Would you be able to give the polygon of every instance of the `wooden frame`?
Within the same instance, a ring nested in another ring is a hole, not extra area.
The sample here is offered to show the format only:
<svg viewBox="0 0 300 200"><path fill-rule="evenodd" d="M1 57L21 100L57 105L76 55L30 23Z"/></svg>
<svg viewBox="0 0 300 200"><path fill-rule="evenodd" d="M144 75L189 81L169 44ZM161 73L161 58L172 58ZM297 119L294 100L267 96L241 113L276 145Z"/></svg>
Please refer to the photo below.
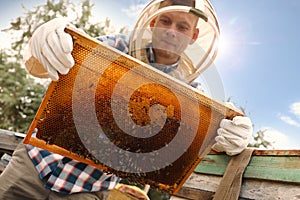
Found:
<svg viewBox="0 0 300 200"><path fill-rule="evenodd" d="M24 143L33 145L91 165L132 181L149 185L173 194L177 192L194 169L199 163L205 154L209 152L221 119L226 118L230 119L238 115L243 115L240 111L228 107L224 104L212 99L195 89L171 77L128 55L122 53L74 29L68 27L64 30L72 35L74 46L72 54L75 60L75 65L67 75L60 75L59 81L51 83L36 115L27 133ZM157 134L147 138L130 136L118 127L118 123L127 126L131 119L141 128L129 129L136 130L136 134L140 134L145 127L154 122L161 125L161 121L158 116L165 116L161 130ZM107 142L117 146L118 151L127 152L122 155L113 149L101 148L106 145L100 138L106 138ZM159 105L152 116L150 108L155 105ZM159 154L163 148L168 148L169 153ZM126 159L121 156L134 155L135 160L131 158ZM125 112L124 118L115 119L119 115L123 116L122 112ZM114 116L114 109L118 111ZM177 143L172 142L177 138ZM38 133L34 132L37 127ZM113 107L115 101L117 106ZM102 131L98 131L101 126ZM149 167L154 167L150 171Z"/></svg>

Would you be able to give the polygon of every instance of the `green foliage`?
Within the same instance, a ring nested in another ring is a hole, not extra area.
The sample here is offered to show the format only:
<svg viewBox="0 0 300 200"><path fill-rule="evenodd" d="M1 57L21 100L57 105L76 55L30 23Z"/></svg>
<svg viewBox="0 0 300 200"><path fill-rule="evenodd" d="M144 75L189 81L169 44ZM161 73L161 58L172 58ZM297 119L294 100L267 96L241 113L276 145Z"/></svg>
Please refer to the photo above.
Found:
<svg viewBox="0 0 300 200"><path fill-rule="evenodd" d="M63 17L67 16L68 10L74 10L74 4L71 3L70 0L60 0L57 4L55 0L48 0L46 5L41 5L36 7L33 11L29 10L24 7L25 12L25 16L19 17L11 23L11 27L6 31L10 33L12 37L12 48L15 52L14 56L17 56L17 59L20 61L24 47L27 44L33 33L40 25L56 17Z"/></svg>
<svg viewBox="0 0 300 200"><path fill-rule="evenodd" d="M85 0L81 2L81 9L77 6L70 0L47 0L46 4L37 6L32 10L23 7L25 11L25 15L16 19L11 22L11 27L10 27L4 31L8 32L12 37L12 42L13 56L17 58L17 60L21 60L22 53L29 40L32 36L33 32L40 26L46 22L52 19L59 17L67 17L70 19L70 23L83 30L88 34L93 37L105 34L105 30L111 27L109 18L103 23L99 22L94 24L90 22L93 5L89 0Z"/></svg>
<svg viewBox="0 0 300 200"><path fill-rule="evenodd" d="M0 52L0 114L0 127L3 129L11 130L19 132L25 132L33 118L42 99L45 88L40 84L35 83L33 79L26 76L27 73L24 68L21 68L20 64L13 62L8 61L8 57L4 52Z"/></svg>
<svg viewBox="0 0 300 200"><path fill-rule="evenodd" d="M25 132L28 128L38 108L46 90L47 84L42 85L29 76L23 66L22 59L23 52L34 32L39 26L52 19L58 17L67 17L72 14L74 20L70 22L77 27L82 29L88 34L94 37L105 34L105 30L111 28L109 19L102 23L100 22L95 24L91 23L91 15L93 6L89 0L82 0L80 8L70 0L47 0L45 4L37 6L34 9L30 10L24 7L24 15L17 18L11 22L11 26L5 30L11 37L11 49L0 50L0 71L1 75L0 80L0 128L20 132Z"/></svg>
<svg viewBox="0 0 300 200"><path fill-rule="evenodd" d="M266 129L262 130L260 130L254 135L254 139L253 143L249 144L250 147L260 148L269 149L273 149L273 147L272 143L266 140L265 137L265 132L268 130Z"/></svg>

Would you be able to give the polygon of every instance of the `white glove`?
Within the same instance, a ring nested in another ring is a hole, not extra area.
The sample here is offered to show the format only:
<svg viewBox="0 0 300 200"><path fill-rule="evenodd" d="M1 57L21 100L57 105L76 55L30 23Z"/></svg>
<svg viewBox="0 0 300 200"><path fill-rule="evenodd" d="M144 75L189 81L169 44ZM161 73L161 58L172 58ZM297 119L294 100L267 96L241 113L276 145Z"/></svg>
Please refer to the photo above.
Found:
<svg viewBox="0 0 300 200"><path fill-rule="evenodd" d="M74 65L74 60L71 54L73 48L73 44L72 37L68 34L63 31L68 23L67 18L55 18L40 26L34 33L32 37L29 42L29 48L25 51L24 58L25 62L32 57L36 58L47 72L50 78L55 81L59 79L58 72L61 74L67 74L72 66Z"/></svg>
<svg viewBox="0 0 300 200"><path fill-rule="evenodd" d="M226 119L222 119L220 124L220 128L217 130L218 136L215 138L216 142L212 147L215 151L221 152L225 152L229 155L231 156L236 155L240 153L246 148L249 143L250 139L251 138L253 129L251 120L247 117L243 116L237 116L230 120Z"/></svg>

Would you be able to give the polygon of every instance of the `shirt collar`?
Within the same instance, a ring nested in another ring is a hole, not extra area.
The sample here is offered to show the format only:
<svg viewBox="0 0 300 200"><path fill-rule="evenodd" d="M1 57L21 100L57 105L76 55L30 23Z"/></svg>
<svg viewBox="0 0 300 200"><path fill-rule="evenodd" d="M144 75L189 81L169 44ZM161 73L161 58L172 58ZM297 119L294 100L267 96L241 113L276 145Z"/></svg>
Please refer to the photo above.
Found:
<svg viewBox="0 0 300 200"><path fill-rule="evenodd" d="M159 64L155 62L155 55L154 55L152 43L149 43L146 47L147 57L149 61L150 65L161 71L165 73L169 73L174 70L178 67L181 60L180 56L179 59L174 64L168 65Z"/></svg>

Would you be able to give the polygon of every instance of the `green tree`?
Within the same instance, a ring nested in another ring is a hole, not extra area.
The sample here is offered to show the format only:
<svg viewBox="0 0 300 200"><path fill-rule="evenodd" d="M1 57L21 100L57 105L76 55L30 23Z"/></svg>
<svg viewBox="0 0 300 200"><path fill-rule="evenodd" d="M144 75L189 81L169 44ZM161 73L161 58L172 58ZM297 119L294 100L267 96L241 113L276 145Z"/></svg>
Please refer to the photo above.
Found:
<svg viewBox="0 0 300 200"><path fill-rule="evenodd" d="M41 102L49 82L49 80L40 84L32 77L27 73L23 65L22 58L23 52L35 30L44 23L56 17L67 17L72 14L74 20L70 22L77 27L83 29L88 34L95 37L106 33L105 31L112 28L108 17L105 22L91 23L93 3L92 5L89 0L80 1L82 3L78 6L70 0L47 0L45 4L37 6L31 10L28 9L23 6L24 11L24 15L12 20L10 28L3 30L11 36L11 48L1 50L0 55L0 71L1 75L0 80L0 128L20 132L25 132L28 128Z"/></svg>
<svg viewBox="0 0 300 200"><path fill-rule="evenodd" d="M28 9L23 6L25 12L24 16L17 17L12 23L11 21L11 27L5 30L7 32L11 34L12 40L12 48L14 56L18 55L17 56L17 60L21 60L21 56L23 51L29 40L32 36L33 32L41 25L50 20L59 17L68 17L68 18L72 24L81 29L91 36L94 37L105 34L107 29L112 28L108 17L105 22L91 23L92 13L92 9L94 5L88 0L81 1L80 7L75 5L71 0L47 0L46 4L40 5L31 10Z"/></svg>
<svg viewBox="0 0 300 200"><path fill-rule="evenodd" d="M0 114L0 127L3 129L11 130L19 132L25 132L28 127L29 123L32 121L36 111L43 97L45 87L38 83L35 83L33 79L26 76L27 73L24 68L21 68L19 63L13 62L8 61L9 56L3 52L0 52Z"/></svg>
<svg viewBox="0 0 300 200"><path fill-rule="evenodd" d="M266 139L265 137L265 133L267 130L268 129L264 129L262 130L258 130L254 136L253 135L254 141L248 145L251 147L260 148L270 149L273 149L274 148L271 142Z"/></svg>

